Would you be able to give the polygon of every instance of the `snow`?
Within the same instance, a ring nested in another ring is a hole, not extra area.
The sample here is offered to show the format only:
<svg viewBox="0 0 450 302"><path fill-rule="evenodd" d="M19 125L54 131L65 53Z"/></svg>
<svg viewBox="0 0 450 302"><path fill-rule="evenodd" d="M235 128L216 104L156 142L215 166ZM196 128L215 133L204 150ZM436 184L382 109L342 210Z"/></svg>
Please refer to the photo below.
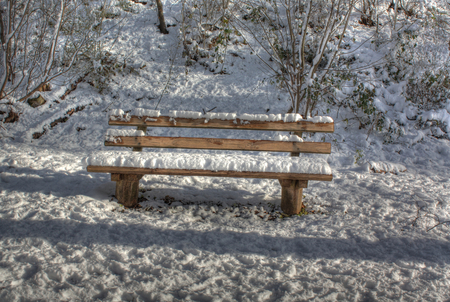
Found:
<svg viewBox="0 0 450 302"><path fill-rule="evenodd" d="M169 110L167 116L173 119L179 118L196 119L204 119L208 120L212 119L229 120L236 120L238 119L242 121L266 121L273 122L277 121L292 122L297 122L305 120L300 114L296 113L284 114L284 118L282 114L255 114L245 113L241 114L224 112L220 113L215 113L209 112L205 113L193 111L177 110ZM140 117L158 117L162 114L160 110L152 110L140 108L135 108L132 115ZM112 109L109 115L111 120L121 119L126 120L130 120L130 115L122 110L120 109ZM332 118L328 116L316 116L312 117L308 117L306 121L314 123L332 123L334 122Z"/></svg>
<svg viewBox="0 0 450 302"><path fill-rule="evenodd" d="M0 124L0 301L352 301L447 301L450 296L450 235L448 225L436 223L450 221L450 145L444 109L450 112L449 101L443 107L423 110L404 98L405 83L388 82L377 87L378 107L386 109L386 119L395 120L401 117L403 135L389 143L385 141L386 128L381 133L362 128L349 108L326 105L316 107L317 115L328 115L335 120L335 133L304 133L303 140L309 142L331 142L331 155L304 155L294 160L326 161L334 173L332 182L311 181L303 191L306 215L282 217L280 207L281 189L278 180L145 175L140 182L140 209L124 209L115 198L115 185L107 173L88 173L81 162L91 154L117 153L117 148L103 146L109 113L124 119L132 116L136 108L155 108L162 95L158 108L164 113L170 110L207 112L205 118L217 118L216 112L236 112L222 118L232 120L245 113L281 116L289 122L301 121L300 115L285 115L291 104L286 94L267 81L264 66L242 45L229 45L229 52L243 53L241 57L226 56L227 74L215 74L198 64L187 67L181 53L174 62L169 89L165 90L170 70L169 62L179 42L177 27L169 27L169 36L158 33L156 9L129 1L135 12L103 39L115 45L109 50L128 66L137 66L139 75L118 73L112 77L109 89L101 93L89 84L83 82L62 101L59 97L67 90L57 82L52 82L52 91L43 93L48 103L33 109L25 103L0 104L0 112L12 107L20 113L18 122ZM353 69L386 57L385 47L370 42L376 28L359 24L360 14L356 14L344 39L355 58ZM274 134L263 131L230 131L211 129L176 129L167 127L149 129L150 135L173 136L197 136L265 139ZM288 154L199 151L186 150L172 155L184 161L186 157L261 157L265 160L288 159ZM165 1L165 14L179 21L180 1ZM369 69L365 75L369 83L382 83L382 66L377 75ZM342 93L352 94L355 87L343 84ZM374 173L369 164L383 168L387 173ZM439 127L419 124L420 117L434 125L439 120ZM145 150L135 155L162 153ZM275 133L284 140L290 138L284 133ZM150 118L157 117L157 113L141 114ZM442 40L444 50L448 48L448 40ZM37 140L32 135L46 131ZM433 134L446 132L439 140ZM83 108L69 116L67 111ZM118 40L114 35L119 31L123 33ZM386 27L380 25L380 38ZM52 126L53 121L68 118Z"/></svg>
<svg viewBox="0 0 450 302"><path fill-rule="evenodd" d="M145 136L145 135L144 131L140 130L126 130L112 129L108 129L105 137L105 141L114 142L118 142L119 136Z"/></svg>
<svg viewBox="0 0 450 302"><path fill-rule="evenodd" d="M110 120L115 120L127 122L130 121L131 117L132 116L128 113L126 113L121 109L113 109L112 111L111 109L109 116Z"/></svg>
<svg viewBox="0 0 450 302"><path fill-rule="evenodd" d="M204 114L204 118L208 120L211 119L230 120L236 120L237 116L237 114L235 113L220 113L206 112L208 113Z"/></svg>
<svg viewBox="0 0 450 302"><path fill-rule="evenodd" d="M407 171L406 167L403 165L395 163L385 162L379 162L371 161L367 164L369 164L369 169L370 169L377 173L398 173Z"/></svg>
<svg viewBox="0 0 450 302"><path fill-rule="evenodd" d="M262 114L251 114L245 113L247 114L242 114L236 117L240 119L240 120L249 121L277 121L282 120L281 115L276 115L270 114L272 115Z"/></svg>
<svg viewBox="0 0 450 302"><path fill-rule="evenodd" d="M78 150L44 149L38 145L7 143L0 150L1 191L0 198L2 204L0 225L2 301L8 301L24 297L49 300L115 300L119 297L125 300L187 300L198 296L233 300L238 294L251 300L276 295L277 300L300 300L318 296L333 300L339 297L351 300L366 294L393 300L406 295L423 299L446 297L449 293L447 286L450 257L448 233L444 228L428 232L411 226L418 205L430 209L449 209L448 198L438 200L450 193L448 167L439 170L439 163L430 163L434 173L427 173L431 166L411 163L407 172L396 174L368 173L348 165L336 166L333 182L312 182L304 192L309 211L315 210L319 214L271 220L270 204L279 204L280 188L276 180L193 177L143 176L141 194L147 201L142 202L142 210L125 210L113 201L114 185L107 174L87 173L80 163L85 152ZM336 159L345 153L338 152Z"/></svg>
<svg viewBox="0 0 450 302"><path fill-rule="evenodd" d="M135 108L132 115L142 117L159 117L161 113L160 114L160 110L155 110L139 108Z"/></svg>
<svg viewBox="0 0 450 302"><path fill-rule="evenodd" d="M333 123L334 121L331 117L327 116L315 116L313 117L308 117L306 120L306 121L314 123Z"/></svg>
<svg viewBox="0 0 450 302"><path fill-rule="evenodd" d="M170 110L168 116L172 118L184 118L199 119L203 117L203 114L200 112L188 111L184 111Z"/></svg>
<svg viewBox="0 0 450 302"><path fill-rule="evenodd" d="M289 114L285 114L283 121L286 122L297 122L302 120L303 119L301 115L296 113L291 113Z"/></svg>
<svg viewBox="0 0 450 302"><path fill-rule="evenodd" d="M300 137L296 135L283 135L279 134L274 137L273 140L278 141L290 141L303 142L303 139Z"/></svg>
<svg viewBox="0 0 450 302"><path fill-rule="evenodd" d="M95 152L83 160L83 165L104 166L129 167L159 169L183 169L190 170L194 169L216 171L234 171L257 172L296 173L307 174L332 174L331 168L324 159L319 158L278 156L254 156L234 154L228 154L224 155L218 154L173 153L165 152L144 152L114 151Z"/></svg>
<svg viewBox="0 0 450 302"><path fill-rule="evenodd" d="M373 102L375 107L382 112L386 112L388 111L388 107L378 98L374 98L374 102Z"/></svg>
<svg viewBox="0 0 450 302"><path fill-rule="evenodd" d="M450 134L450 116L449 112L445 109L440 109L442 110L434 110L425 112L419 116L424 122L432 120L434 120L444 124L446 128L446 132Z"/></svg>

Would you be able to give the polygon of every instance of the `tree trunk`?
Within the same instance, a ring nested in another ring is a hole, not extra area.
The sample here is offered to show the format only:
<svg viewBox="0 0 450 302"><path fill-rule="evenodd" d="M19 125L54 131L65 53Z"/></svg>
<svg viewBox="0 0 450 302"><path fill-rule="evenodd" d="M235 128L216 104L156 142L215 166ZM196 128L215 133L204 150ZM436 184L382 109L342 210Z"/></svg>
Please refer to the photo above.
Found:
<svg viewBox="0 0 450 302"><path fill-rule="evenodd" d="M166 25L163 12L163 6L161 0L156 0L158 13L159 25L160 32L163 34L167 34L169 33L166 27Z"/></svg>
<svg viewBox="0 0 450 302"><path fill-rule="evenodd" d="M3 16L4 12L0 6L0 41L2 45L4 44L6 40L5 41L4 29Z"/></svg>

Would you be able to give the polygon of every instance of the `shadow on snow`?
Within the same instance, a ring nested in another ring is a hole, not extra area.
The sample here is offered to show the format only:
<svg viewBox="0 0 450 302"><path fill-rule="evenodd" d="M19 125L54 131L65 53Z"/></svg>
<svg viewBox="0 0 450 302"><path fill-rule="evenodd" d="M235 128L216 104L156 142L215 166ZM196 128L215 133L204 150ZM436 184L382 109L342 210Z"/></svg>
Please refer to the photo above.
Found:
<svg viewBox="0 0 450 302"><path fill-rule="evenodd" d="M294 238L279 237L252 233L244 233L225 230L200 231L194 230L174 230L141 224L126 224L118 223L110 224L100 221L94 224L85 223L73 220L51 220L45 221L1 219L0 224L0 238L13 238L17 239L30 238L41 238L55 244L59 242L88 246L92 244L120 245L139 248L164 247L196 253L200 251L211 252L218 254L258 254L271 257L275 257L286 254L293 254L305 259L337 259L341 258L389 262L401 259L416 260L439 263L450 263L450 245L448 241L427 238L415 239L404 237L395 237L374 241L370 241L356 236L350 239L336 239L298 236Z"/></svg>

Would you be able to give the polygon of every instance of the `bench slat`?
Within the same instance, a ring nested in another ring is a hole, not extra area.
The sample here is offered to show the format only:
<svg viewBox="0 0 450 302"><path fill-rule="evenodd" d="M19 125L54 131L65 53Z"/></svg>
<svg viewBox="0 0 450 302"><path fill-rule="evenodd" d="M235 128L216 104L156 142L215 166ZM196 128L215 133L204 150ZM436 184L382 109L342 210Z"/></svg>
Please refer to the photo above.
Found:
<svg viewBox="0 0 450 302"><path fill-rule="evenodd" d="M295 152L308 153L331 154L331 144L322 142L306 142L284 141L257 140L235 139L200 138L182 137L167 137L141 136L137 137L125 136L117 136L116 142L105 141L105 146L134 147L163 148L203 149L220 150L262 151L279 152Z"/></svg>
<svg viewBox="0 0 450 302"><path fill-rule="evenodd" d="M288 173L266 172L229 171L217 171L201 170L197 169L193 170L173 169L154 169L146 168L124 167L102 166L87 166L87 172L109 173L128 174L146 175L144 174L163 175L199 176L225 177L248 178L280 179L303 180L331 181L333 177L332 175L318 174L306 174Z"/></svg>
<svg viewBox="0 0 450 302"><path fill-rule="evenodd" d="M131 116L130 121L125 121L121 120L117 117L112 116L109 121L109 125L120 126L136 126L159 127L199 128L218 129L252 130L281 131L290 131L313 132L331 133L334 132L334 123L316 123L304 121L296 122L289 122L277 121L273 122L267 121L247 121L238 119L234 120L228 120L212 119L207 121L203 118L198 119L180 118L172 118L168 116L152 117L144 117Z"/></svg>

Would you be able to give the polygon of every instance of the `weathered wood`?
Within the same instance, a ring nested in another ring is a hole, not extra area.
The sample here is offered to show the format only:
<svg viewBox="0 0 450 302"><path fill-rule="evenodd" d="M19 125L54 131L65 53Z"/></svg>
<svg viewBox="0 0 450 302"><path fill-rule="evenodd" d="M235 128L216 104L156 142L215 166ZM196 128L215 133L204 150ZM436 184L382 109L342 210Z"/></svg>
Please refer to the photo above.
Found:
<svg viewBox="0 0 450 302"><path fill-rule="evenodd" d="M123 205L127 207L132 207L136 206L138 202L139 188L139 180L144 176L137 174L112 174L111 179L116 182L116 188L115 195L119 202Z"/></svg>
<svg viewBox="0 0 450 302"><path fill-rule="evenodd" d="M137 204L139 191L139 180L144 174L162 175L195 176L278 179L282 187L282 195L281 208L287 215L298 214L302 208L302 193L309 180L326 181L332 181L333 175L264 172L221 171L176 169L159 169L128 167L102 166L87 166L87 172L111 173L111 180L116 182L116 196L120 203L130 208ZM331 143L258 140L174 137L155 137L151 136L135 137L118 136L117 142L105 142L105 146L113 146L132 147L134 151L142 151L142 147L157 148L175 148L198 149L256 151L283 152L290 152L291 156L299 156L299 153L318 153L327 154L331 153ZM111 117L108 125L121 126L134 126L146 133L147 127L166 127L243 130L288 131L301 137L303 132L315 132L330 133L334 132L334 123L314 123L305 121L295 122L278 122L235 120L176 118L172 118L168 116L152 117L145 117L132 116L128 121L124 121L119 117Z"/></svg>
<svg viewBox="0 0 450 302"><path fill-rule="evenodd" d="M297 137L302 138L302 135L303 133L299 131L294 131L293 134L299 136ZM291 156L296 156L297 158L300 154L300 152L291 152Z"/></svg>
<svg viewBox="0 0 450 302"><path fill-rule="evenodd" d="M115 173L111 173L111 181L120 181L121 179L121 174Z"/></svg>
<svg viewBox="0 0 450 302"><path fill-rule="evenodd" d="M282 187L281 206L282 211L288 215L292 215L300 213L302 206L302 198L303 188L307 188L308 180L284 179L279 180Z"/></svg>
<svg viewBox="0 0 450 302"><path fill-rule="evenodd" d="M190 170L182 169L153 169L147 168L125 167L103 166L87 166L87 172L107 173L118 174L130 174L143 175L147 174L160 175L169 175L192 176L201 176L224 177L247 178L279 179L309 180L326 181L331 181L333 177L332 175L322 174L308 174L288 173L266 172L257 172L235 171L215 171L194 169Z"/></svg>
<svg viewBox="0 0 450 302"><path fill-rule="evenodd" d="M147 126L137 126L137 130L140 130L144 132L145 134L147 130ZM140 152L144 149L141 147L133 147L132 151L136 152Z"/></svg>
<svg viewBox="0 0 450 302"><path fill-rule="evenodd" d="M291 179L278 179L281 186L287 187L290 186L293 180ZM299 180L298 186L301 188L307 188L308 182L307 180Z"/></svg>
<svg viewBox="0 0 450 302"><path fill-rule="evenodd" d="M278 121L274 122L264 121L247 121L238 119L234 120L225 120L215 119L207 120L203 118L198 119L180 118L172 118L167 116L153 117L145 117L131 116L130 121L121 121L119 117L113 117L109 121L109 125L122 126L140 126L144 125L148 127L167 127L190 128L226 129L245 130L285 131L317 132L328 133L334 132L334 123L314 123L305 121L293 122L288 122Z"/></svg>
<svg viewBox="0 0 450 302"><path fill-rule="evenodd" d="M164 148L206 149L221 150L263 151L280 152L294 152L327 154L331 153L331 144L320 142L305 142L283 141L233 139L202 138L180 137L163 137L143 136L137 137L121 136L117 136L117 142L106 141L104 146L137 147Z"/></svg>

